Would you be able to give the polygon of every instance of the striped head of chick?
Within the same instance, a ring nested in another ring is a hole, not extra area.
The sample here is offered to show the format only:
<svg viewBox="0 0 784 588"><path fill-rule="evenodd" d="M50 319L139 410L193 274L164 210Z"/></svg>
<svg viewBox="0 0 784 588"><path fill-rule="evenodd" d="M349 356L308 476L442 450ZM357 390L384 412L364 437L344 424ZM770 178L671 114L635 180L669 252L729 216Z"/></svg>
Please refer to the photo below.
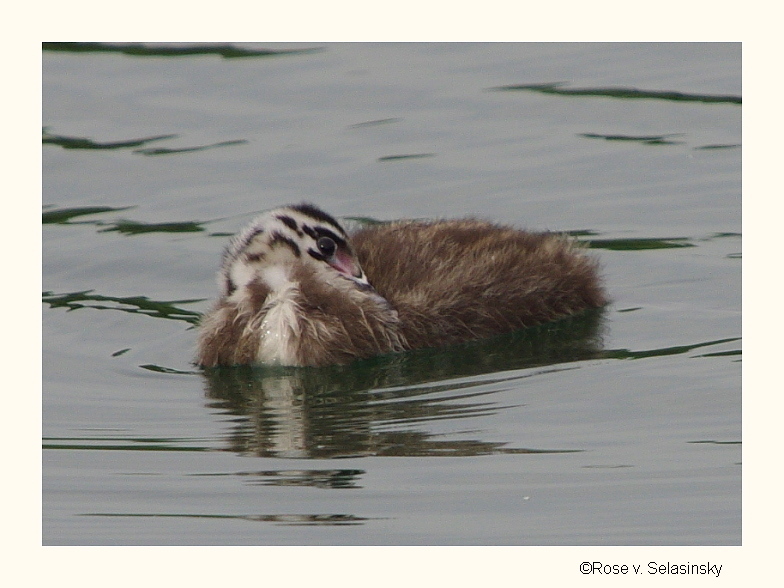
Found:
<svg viewBox="0 0 784 588"><path fill-rule="evenodd" d="M346 232L332 216L309 204L300 204L277 209L261 215L232 240L224 254L219 279L223 296L231 300L250 295L249 289L257 288L263 291L278 292L291 286L297 271L309 270L322 281L338 285L347 280L361 289L370 289L368 281L349 242Z"/></svg>

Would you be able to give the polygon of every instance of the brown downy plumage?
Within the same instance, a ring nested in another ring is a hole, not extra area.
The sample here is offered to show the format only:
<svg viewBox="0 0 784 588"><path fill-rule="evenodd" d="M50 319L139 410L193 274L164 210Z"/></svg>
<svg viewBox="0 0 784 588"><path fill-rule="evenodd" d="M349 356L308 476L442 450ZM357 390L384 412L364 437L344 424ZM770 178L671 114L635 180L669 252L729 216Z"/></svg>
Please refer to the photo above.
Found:
<svg viewBox="0 0 784 588"><path fill-rule="evenodd" d="M375 355L473 340L540 324L602 306L608 302L597 274L597 263L564 237L549 233L530 233L477 220L420 222L406 221L365 227L350 237L333 217L309 204L280 208L261 216L235 238L225 252L220 276L222 295L215 308L202 319L197 362L204 366L268 363L319 366L346 362Z"/></svg>

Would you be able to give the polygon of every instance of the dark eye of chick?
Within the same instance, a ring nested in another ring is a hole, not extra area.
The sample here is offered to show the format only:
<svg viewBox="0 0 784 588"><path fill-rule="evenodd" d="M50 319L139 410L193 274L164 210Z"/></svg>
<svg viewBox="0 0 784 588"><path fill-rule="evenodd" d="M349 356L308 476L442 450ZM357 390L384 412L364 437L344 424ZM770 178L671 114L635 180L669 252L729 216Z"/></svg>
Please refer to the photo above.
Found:
<svg viewBox="0 0 784 588"><path fill-rule="evenodd" d="M331 257L335 253L337 246L333 239L329 237L322 236L317 240L316 244L321 254L327 257Z"/></svg>

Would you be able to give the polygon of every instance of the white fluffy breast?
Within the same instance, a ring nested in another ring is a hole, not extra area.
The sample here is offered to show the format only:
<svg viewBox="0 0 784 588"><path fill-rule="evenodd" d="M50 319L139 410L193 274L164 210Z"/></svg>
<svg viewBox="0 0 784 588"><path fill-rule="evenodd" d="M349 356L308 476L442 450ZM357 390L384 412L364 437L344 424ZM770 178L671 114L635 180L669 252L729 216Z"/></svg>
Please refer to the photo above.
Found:
<svg viewBox="0 0 784 588"><path fill-rule="evenodd" d="M295 344L299 335L299 330L297 322L297 307L295 302L291 300L284 300L272 306L261 323L261 336L257 359L262 363L288 365L296 365L297 361Z"/></svg>
<svg viewBox="0 0 784 588"><path fill-rule="evenodd" d="M273 289L265 304L267 311L261 323L260 342L257 358L260 362L271 364L294 365L297 359L296 354L296 343L300 335L298 316L301 312L295 300L298 289L297 284L289 280L288 276L283 268L273 266L262 271L262 280Z"/></svg>

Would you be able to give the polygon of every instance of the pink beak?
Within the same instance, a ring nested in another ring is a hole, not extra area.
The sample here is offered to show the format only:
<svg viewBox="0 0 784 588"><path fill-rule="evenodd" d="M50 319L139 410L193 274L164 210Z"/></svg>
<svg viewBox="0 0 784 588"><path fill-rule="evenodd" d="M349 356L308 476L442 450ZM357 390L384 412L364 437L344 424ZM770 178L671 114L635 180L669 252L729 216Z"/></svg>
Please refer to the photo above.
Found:
<svg viewBox="0 0 784 588"><path fill-rule="evenodd" d="M342 274L348 277L355 279L364 283L367 283L362 270L358 263L348 254L342 251L338 251L329 261L330 265Z"/></svg>

